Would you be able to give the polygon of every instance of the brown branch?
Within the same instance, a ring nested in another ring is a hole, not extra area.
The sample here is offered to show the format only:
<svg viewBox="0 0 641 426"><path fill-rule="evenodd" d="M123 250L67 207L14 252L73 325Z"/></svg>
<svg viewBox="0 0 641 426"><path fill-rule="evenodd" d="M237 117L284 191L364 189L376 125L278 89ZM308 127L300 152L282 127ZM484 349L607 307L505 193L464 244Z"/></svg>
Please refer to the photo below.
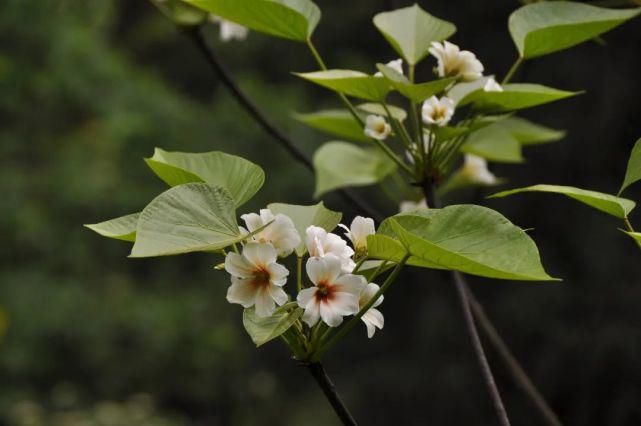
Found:
<svg viewBox="0 0 641 426"><path fill-rule="evenodd" d="M207 43L203 35L200 27L183 27L183 31L194 44L220 80L227 88L234 98L247 113L265 132L271 136L297 161L310 171L314 171L313 163L286 135L273 125L258 107L242 90L212 49ZM379 222L383 220L383 216L366 203L361 197L348 190L337 190L338 194L348 203L352 205L365 214Z"/></svg>
<svg viewBox="0 0 641 426"><path fill-rule="evenodd" d="M355 420L346 407L336 390L334 385L326 373L321 363L317 362L306 365L309 371L323 391L335 412L341 421L346 426L356 426L357 424Z"/></svg>

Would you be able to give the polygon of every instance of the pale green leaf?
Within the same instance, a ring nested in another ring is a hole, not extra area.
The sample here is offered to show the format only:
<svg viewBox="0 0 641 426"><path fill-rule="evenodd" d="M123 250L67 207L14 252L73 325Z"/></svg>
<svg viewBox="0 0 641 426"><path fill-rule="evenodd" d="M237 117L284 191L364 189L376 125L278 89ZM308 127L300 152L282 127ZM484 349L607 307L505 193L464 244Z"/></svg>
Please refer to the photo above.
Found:
<svg viewBox="0 0 641 426"><path fill-rule="evenodd" d="M262 186L265 178L263 170L255 164L243 158L217 151L204 153L193 153L169 152L156 148L152 157L145 160L149 166L163 181L172 186L195 182L202 182L223 187L231 194L235 201L237 207L250 200Z"/></svg>
<svg viewBox="0 0 641 426"><path fill-rule="evenodd" d="M499 213L486 207L474 205L454 205L442 209L418 210L410 213L397 215L386 220L386 226L380 225L386 232L392 232L413 258L434 264L437 268L456 270L470 274L493 278L532 281L555 280L544 271L537 247L525 231L514 225Z"/></svg>
<svg viewBox="0 0 641 426"><path fill-rule="evenodd" d="M379 115L384 117L388 117L387 113L381 104L373 103L362 103L364 104L357 105L357 109L372 114ZM407 114L405 110L399 107L392 105L386 105L393 118L400 122L402 122L407 118Z"/></svg>
<svg viewBox="0 0 641 426"><path fill-rule="evenodd" d="M303 309L297 308L289 312L277 312L269 317L261 317L257 316L253 307L244 310L243 315L243 324L245 329L257 347L259 347L285 333L304 313Z"/></svg>
<svg viewBox="0 0 641 426"><path fill-rule="evenodd" d="M641 244L641 232L633 232L623 231L637 242L637 243Z"/></svg>
<svg viewBox="0 0 641 426"><path fill-rule="evenodd" d="M518 140L502 127L500 125L501 121L482 128L470 134L465 144L460 150L466 153L473 154L494 162L513 163L520 163L524 161L522 155L521 145Z"/></svg>
<svg viewBox="0 0 641 426"><path fill-rule="evenodd" d="M385 78L372 76L358 71L334 69L332 70L320 71L305 73L294 73L298 76L321 86L339 93L370 101L382 102L391 88L390 84Z"/></svg>
<svg viewBox="0 0 641 426"><path fill-rule="evenodd" d="M521 117L511 116L498 122L497 125L508 131L522 145L530 145L546 143L558 141L564 137L566 133L565 131L554 129L534 123Z"/></svg>
<svg viewBox="0 0 641 426"><path fill-rule="evenodd" d="M391 11L380 13L375 16L373 22L377 28L396 51L400 55L411 65L415 65L428 55L430 46L432 42L446 39L456 32L456 27L451 23L437 18L424 11L417 3L412 6Z"/></svg>
<svg viewBox="0 0 641 426"><path fill-rule="evenodd" d="M412 83L402 74L390 67L381 64L377 64L377 68L396 90L403 95L414 102L419 103L441 92L453 83L457 79L453 77L441 79L423 83Z"/></svg>
<svg viewBox="0 0 641 426"><path fill-rule="evenodd" d="M313 161L316 173L316 182L315 197L319 197L332 190L350 186L362 186L371 185L379 182L395 171L396 165L378 149L372 148L361 148L349 143L335 141L326 143L318 149L314 155Z"/></svg>
<svg viewBox="0 0 641 426"><path fill-rule="evenodd" d="M207 18L207 13L200 9L187 4L181 0L150 0L161 12L175 23L184 26L198 26L205 22Z"/></svg>
<svg viewBox="0 0 641 426"><path fill-rule="evenodd" d="M227 247L244 239L236 222L234 200L226 189L204 183L190 183L171 188L158 196L141 212L138 222L136 240L130 257L148 257L170 255L201 251L212 251Z"/></svg>
<svg viewBox="0 0 641 426"><path fill-rule="evenodd" d="M321 13L319 9L312 1L306 0L185 0L186 2L205 10L217 16L234 22L259 32L274 36L301 42L305 42L310 38L320 19Z"/></svg>
<svg viewBox="0 0 641 426"><path fill-rule="evenodd" d="M368 257L376 259L382 259L392 263L397 263L401 261L407 252L404 246L397 240L391 236L377 233L378 234L367 236ZM411 266L438 269L446 269L428 260L415 257L416 256L410 256L406 263Z"/></svg>
<svg viewBox="0 0 641 426"><path fill-rule="evenodd" d="M315 129L341 138L358 142L368 142L369 138L364 133L362 126L358 123L350 112L346 110L325 110L317 112L304 114L295 114L294 117L299 121Z"/></svg>
<svg viewBox="0 0 641 426"><path fill-rule="evenodd" d="M122 240L125 241L134 242L136 238L136 229L138 220L140 213L136 213L95 224L88 224L84 226L105 237Z"/></svg>
<svg viewBox="0 0 641 426"><path fill-rule="evenodd" d="M564 195L601 211L622 219L626 217L635 206L634 201L599 192L587 190L566 186L540 184L532 186L508 190L494 194L489 198L508 196L514 194L525 192L544 192L560 194Z"/></svg>
<svg viewBox="0 0 641 426"><path fill-rule="evenodd" d="M641 139L639 139L634 146L630 155L625 177L619 193L620 194L629 186L637 181L641 180Z"/></svg>
<svg viewBox="0 0 641 426"><path fill-rule="evenodd" d="M503 91L492 91L488 92L481 89L470 93L459 102L459 106L463 106L469 104L474 104L474 107L481 110L492 112L505 112L524 109L556 101L578 95L582 92L572 92L555 89L536 84L521 83L503 84Z"/></svg>
<svg viewBox="0 0 641 426"><path fill-rule="evenodd" d="M536 3L524 6L512 13L509 19L509 29L521 57L528 59L566 49L598 36L620 25L641 13L640 8L619 10L602 8L576 2L564 1L549 1Z"/></svg>
<svg viewBox="0 0 641 426"><path fill-rule="evenodd" d="M306 230L309 226L317 226L322 228L329 232L333 231L340 222L342 217L341 213L327 209L321 201L315 205L306 206L277 203L268 204L268 208L275 214L281 213L289 217L293 222L296 229L301 237L301 244L296 249L297 256L301 257L305 254L307 250L305 242Z"/></svg>

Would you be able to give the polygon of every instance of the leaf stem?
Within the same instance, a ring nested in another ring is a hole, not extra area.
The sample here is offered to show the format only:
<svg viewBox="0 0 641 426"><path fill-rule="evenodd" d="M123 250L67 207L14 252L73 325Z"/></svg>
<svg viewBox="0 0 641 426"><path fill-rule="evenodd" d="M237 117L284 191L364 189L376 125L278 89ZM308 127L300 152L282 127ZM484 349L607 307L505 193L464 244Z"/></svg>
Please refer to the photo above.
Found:
<svg viewBox="0 0 641 426"><path fill-rule="evenodd" d="M297 292L300 292L302 289L302 260L303 260L301 256L297 256Z"/></svg>
<svg viewBox="0 0 641 426"><path fill-rule="evenodd" d="M522 64L524 60L520 55L512 65L502 81L501 84L506 84L510 82L516 72L520 67Z"/></svg>
<svg viewBox="0 0 641 426"><path fill-rule="evenodd" d="M319 385L332 407L344 426L356 426L357 424L355 420L343 402L334 385L320 362L314 362L307 365L307 369Z"/></svg>

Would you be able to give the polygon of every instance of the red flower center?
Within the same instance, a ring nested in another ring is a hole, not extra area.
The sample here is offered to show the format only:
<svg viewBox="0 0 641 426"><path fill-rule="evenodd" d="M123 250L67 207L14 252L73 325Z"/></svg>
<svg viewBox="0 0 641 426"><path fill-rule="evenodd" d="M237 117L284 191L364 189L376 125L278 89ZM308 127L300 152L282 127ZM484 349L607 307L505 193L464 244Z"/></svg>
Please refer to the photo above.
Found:
<svg viewBox="0 0 641 426"><path fill-rule="evenodd" d="M252 283L255 287L262 288L270 286L270 274L268 270L263 267L258 268L260 269L255 270L253 276Z"/></svg>
<svg viewBox="0 0 641 426"><path fill-rule="evenodd" d="M315 296L317 302L326 302L332 300L335 296L336 288L337 287L324 281L321 281L316 285L317 289Z"/></svg>

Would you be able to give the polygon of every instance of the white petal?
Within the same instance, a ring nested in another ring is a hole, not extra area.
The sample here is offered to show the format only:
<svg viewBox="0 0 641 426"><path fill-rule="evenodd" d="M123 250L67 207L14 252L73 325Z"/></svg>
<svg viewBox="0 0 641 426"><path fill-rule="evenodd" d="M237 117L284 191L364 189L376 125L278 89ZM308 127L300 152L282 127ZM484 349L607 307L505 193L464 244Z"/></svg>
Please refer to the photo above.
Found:
<svg viewBox="0 0 641 426"><path fill-rule="evenodd" d="M256 288L253 284L251 279L240 279L232 276L232 285L228 288L227 299L230 303L234 303L241 304L243 307L248 308L255 304L254 303L256 298Z"/></svg>
<svg viewBox="0 0 641 426"><path fill-rule="evenodd" d="M245 257L240 255L236 253L228 253L225 258L225 270L233 276L241 278L248 278L253 275L254 267Z"/></svg>
<svg viewBox="0 0 641 426"><path fill-rule="evenodd" d="M306 305L302 318L305 323L312 327L317 323L320 317L320 308L319 304L312 300Z"/></svg>
<svg viewBox="0 0 641 426"><path fill-rule="evenodd" d="M359 312L358 296L352 293L339 291L339 292L334 293L332 299L327 301L326 304L330 305L333 311L343 316L355 314ZM321 317L322 315L322 304L321 305Z"/></svg>
<svg viewBox="0 0 641 426"><path fill-rule="evenodd" d="M336 305L324 302L320 304L320 316L327 325L331 327L336 327L342 323L343 319L342 315L334 309L335 306Z"/></svg>
<svg viewBox="0 0 641 426"><path fill-rule="evenodd" d="M257 316L262 317L266 317L270 316L274 313L275 309L275 303L270 292L268 288L263 288L256 292L255 303L255 311Z"/></svg>
<svg viewBox="0 0 641 426"><path fill-rule="evenodd" d="M258 214L254 213L248 213L250 214L245 214L241 216L241 218L245 223L249 232L252 232L262 227L264 224L261 219L261 218Z"/></svg>
<svg viewBox="0 0 641 426"><path fill-rule="evenodd" d="M284 266L280 264L276 263L272 263L267 266L267 270L270 275L270 282L275 285L281 287L285 285L289 274L289 270Z"/></svg>
<svg viewBox="0 0 641 426"><path fill-rule="evenodd" d="M308 259L306 266L307 273L311 281L316 284L323 282L333 283L341 273L342 261L337 257L332 255L328 255L322 258L318 258L312 257Z"/></svg>
<svg viewBox="0 0 641 426"><path fill-rule="evenodd" d="M271 297L279 306L282 305L288 301L288 296L286 292L280 287L275 285L270 285L269 290L270 295Z"/></svg>
<svg viewBox="0 0 641 426"><path fill-rule="evenodd" d="M314 299L317 289L316 287L310 287L312 288L307 288L302 290L298 293L297 300L299 307L303 308L307 308L308 304Z"/></svg>
<svg viewBox="0 0 641 426"><path fill-rule="evenodd" d="M316 226L311 226L306 229L306 244L309 254L313 257L323 256L322 243L323 242L327 233L324 229Z"/></svg>
<svg viewBox="0 0 641 426"><path fill-rule="evenodd" d="M361 318L361 319L365 324L367 328L367 332L369 339L373 336L376 328L382 329L384 326L384 318L381 312L374 308L372 308L366 312Z"/></svg>
<svg viewBox="0 0 641 426"><path fill-rule="evenodd" d="M374 283L370 283L361 291L359 298L359 304L361 308L365 306L375 295L379 291L380 287ZM373 307L379 306L384 300L384 296L382 294L378 299L372 306Z"/></svg>
<svg viewBox="0 0 641 426"><path fill-rule="evenodd" d="M349 293L353 295L358 298L363 290L367 287L367 282L363 276L359 275L346 274L339 277L333 281L334 286L339 286L340 290L339 291Z"/></svg>
<svg viewBox="0 0 641 426"><path fill-rule="evenodd" d="M250 242L245 245L243 249L243 256L250 262L257 266L265 266L270 264L276 262L277 258L277 254L274 248L271 244L258 243Z"/></svg>

